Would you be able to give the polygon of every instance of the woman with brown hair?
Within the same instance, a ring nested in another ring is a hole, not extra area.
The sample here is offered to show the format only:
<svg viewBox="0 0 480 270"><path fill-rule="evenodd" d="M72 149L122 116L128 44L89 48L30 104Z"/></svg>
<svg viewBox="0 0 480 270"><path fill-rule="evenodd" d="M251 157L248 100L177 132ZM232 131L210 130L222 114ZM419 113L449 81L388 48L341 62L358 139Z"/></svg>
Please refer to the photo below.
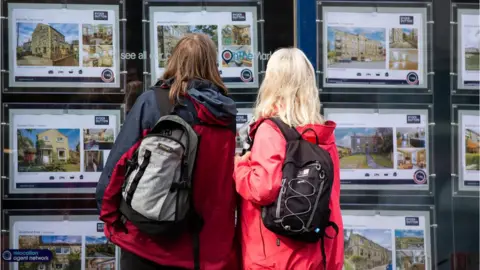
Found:
<svg viewBox="0 0 480 270"><path fill-rule="evenodd" d="M122 173L125 169L125 161L131 158L135 147L155 124L161 116L169 113L172 109L192 124L193 128L200 137L194 173L193 198L195 211L201 217L203 224L199 237L200 264L198 268L211 270L234 269L238 267L234 240L236 199L232 176L233 172L235 145L235 120L237 111L233 100L227 96L227 90L221 79L217 66L217 58L216 46L208 36L201 34L192 34L184 37L178 42L168 63L165 72L154 88L140 95L127 116L119 135L109 156L97 187L97 200L101 218L105 223L105 235L115 244L121 248L121 269L194 269L194 262L192 248L193 243L191 233L186 232L174 240L152 236L142 233L131 223L123 218L118 211L124 177Z"/></svg>

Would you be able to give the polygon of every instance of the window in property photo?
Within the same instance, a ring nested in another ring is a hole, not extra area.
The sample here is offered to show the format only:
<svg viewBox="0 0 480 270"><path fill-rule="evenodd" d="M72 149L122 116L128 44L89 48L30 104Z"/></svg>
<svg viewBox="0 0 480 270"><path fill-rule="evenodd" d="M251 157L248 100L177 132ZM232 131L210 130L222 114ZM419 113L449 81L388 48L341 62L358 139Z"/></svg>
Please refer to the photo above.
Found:
<svg viewBox="0 0 480 270"><path fill-rule="evenodd" d="M58 150L58 158L61 159L65 159L65 150Z"/></svg>
<svg viewBox="0 0 480 270"><path fill-rule="evenodd" d="M56 142L60 142L59 143L64 141L63 137L57 137Z"/></svg>
<svg viewBox="0 0 480 270"><path fill-rule="evenodd" d="M48 141L48 136L44 136L44 141Z"/></svg>

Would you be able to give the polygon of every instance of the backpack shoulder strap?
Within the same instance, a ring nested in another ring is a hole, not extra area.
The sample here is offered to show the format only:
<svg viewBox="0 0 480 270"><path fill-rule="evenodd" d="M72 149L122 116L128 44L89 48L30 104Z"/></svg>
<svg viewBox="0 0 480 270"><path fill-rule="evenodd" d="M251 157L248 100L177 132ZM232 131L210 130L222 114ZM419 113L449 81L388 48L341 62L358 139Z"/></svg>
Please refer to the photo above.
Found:
<svg viewBox="0 0 480 270"><path fill-rule="evenodd" d="M170 82L169 81L165 81L159 80L155 85L153 89L155 93L156 100L160 113L160 117L170 114L173 111L174 107L171 103L169 99Z"/></svg>
<svg viewBox="0 0 480 270"><path fill-rule="evenodd" d="M269 120L273 122L279 128L287 142L290 141L292 141L302 139L302 137L300 133L294 128L291 127L284 123L281 119L277 118L269 118Z"/></svg>

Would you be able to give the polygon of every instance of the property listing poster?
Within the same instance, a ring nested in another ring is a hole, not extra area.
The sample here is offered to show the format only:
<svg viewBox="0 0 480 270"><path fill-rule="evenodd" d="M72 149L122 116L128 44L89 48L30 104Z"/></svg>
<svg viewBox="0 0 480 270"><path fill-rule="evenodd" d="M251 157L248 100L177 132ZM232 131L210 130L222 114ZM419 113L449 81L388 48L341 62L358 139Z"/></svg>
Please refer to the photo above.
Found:
<svg viewBox="0 0 480 270"><path fill-rule="evenodd" d="M369 87L373 86L390 87L426 87L427 51L426 34L426 10L421 8L373 8L324 7L323 44L324 87Z"/></svg>
<svg viewBox="0 0 480 270"><path fill-rule="evenodd" d="M155 81L162 76L168 60L179 40L185 35L191 33L202 33L208 35L216 45L217 51L218 69L225 84L231 88L245 88L258 87L258 60L256 32L256 8L252 7L209 7L207 11L201 11L197 8L181 7L162 7L158 9L152 7L150 13L152 19L151 30L152 75Z"/></svg>
<svg viewBox="0 0 480 270"><path fill-rule="evenodd" d="M62 110L36 109L10 109L10 116L11 123L10 136L11 147L15 152L11 155L10 178L10 193L89 193L95 188L120 127L120 110L70 110L66 113Z"/></svg>
<svg viewBox="0 0 480 270"><path fill-rule="evenodd" d="M53 255L53 260L48 263L29 262L11 263L10 270L36 269L66 269L79 270L118 269L116 256L117 252L115 245L108 241L103 232L103 223L92 218L92 221L48 221L50 216L36 216L37 220L32 216L28 216L29 220L18 220L13 222L11 233L11 245L12 249L48 249L52 251Z"/></svg>
<svg viewBox="0 0 480 270"><path fill-rule="evenodd" d="M458 45L458 87L460 89L480 89L480 11L477 9L459 9L458 12Z"/></svg>
<svg viewBox="0 0 480 270"><path fill-rule="evenodd" d="M430 246L428 212L416 212L406 213L403 211L396 213L390 212L373 215L371 211L343 211L342 216L344 224L344 270L360 269L369 270L424 270L431 269L429 265L430 259Z"/></svg>
<svg viewBox="0 0 480 270"><path fill-rule="evenodd" d="M376 112L372 109L331 109L325 108L325 117L329 120L336 122L335 136L340 162L340 178L344 189L405 189L428 190L428 121L428 110L380 110Z"/></svg>
<svg viewBox="0 0 480 270"><path fill-rule="evenodd" d="M119 72L119 33L118 6L73 5L69 4L67 9L62 9L61 5L49 4L32 4L9 4L9 47L17 53L10 53L10 86L17 87L78 87L90 88L94 87L109 88L120 87Z"/></svg>
<svg viewBox="0 0 480 270"><path fill-rule="evenodd" d="M459 111L459 148L459 180L461 181L459 187L460 190L480 191L480 115L478 111Z"/></svg>
<svg viewBox="0 0 480 270"><path fill-rule="evenodd" d="M236 140L236 153L241 153L243 149L245 140L240 137L239 134L239 130L241 129L245 129L245 128L249 130L247 127L251 121L253 117L253 111L252 109L248 109L240 108L237 113L236 120L237 133Z"/></svg>

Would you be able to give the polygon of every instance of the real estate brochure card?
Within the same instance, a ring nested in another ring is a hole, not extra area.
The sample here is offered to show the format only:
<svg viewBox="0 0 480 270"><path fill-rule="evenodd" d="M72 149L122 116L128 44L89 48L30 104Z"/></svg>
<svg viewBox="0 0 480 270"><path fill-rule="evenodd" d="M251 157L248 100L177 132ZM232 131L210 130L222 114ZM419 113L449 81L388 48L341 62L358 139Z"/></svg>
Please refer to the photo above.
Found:
<svg viewBox="0 0 480 270"><path fill-rule="evenodd" d="M461 110L459 113L459 125L458 123L459 135L458 139L459 147L458 146L459 153L459 190L466 191L480 191L480 115L478 111L473 111Z"/></svg>
<svg viewBox="0 0 480 270"><path fill-rule="evenodd" d="M42 269L66 269L77 270L118 269L116 256L117 256L116 248L104 235L102 222L96 221L98 217L84 218L84 220L79 220L57 221L62 216L57 216L56 221L52 221L52 216L21 216L17 217L10 217L11 229L11 249L18 249L29 250L48 249L53 253L53 259L48 263L30 262L10 263L10 269L15 270Z"/></svg>
<svg viewBox="0 0 480 270"><path fill-rule="evenodd" d="M249 124L253 117L252 109L248 109L240 108L238 111L236 118L237 135L236 138L236 153L241 153L243 149L244 140L240 137L238 133L239 129L244 128Z"/></svg>
<svg viewBox="0 0 480 270"><path fill-rule="evenodd" d="M324 113L327 119L336 122L335 136L341 168L340 177L343 189L405 189L428 190L428 166L429 162L428 135L428 110L380 110L376 112L372 109L333 109L325 108Z"/></svg>
<svg viewBox="0 0 480 270"><path fill-rule="evenodd" d="M458 55L457 62L458 66L457 71L458 80L457 87L460 89L475 89L480 90L480 11L477 9L459 9L457 19L458 17L458 36L457 40L458 44L457 51Z"/></svg>
<svg viewBox="0 0 480 270"><path fill-rule="evenodd" d="M351 270L359 269L366 270L424 270L429 269L430 257L429 216L428 212L418 212L398 211L386 212L374 215L371 211L348 211L342 211L344 226L344 270Z"/></svg>
<svg viewBox="0 0 480 270"><path fill-rule="evenodd" d="M152 57L151 63L152 81L156 82L162 75L170 58L174 48L182 37L190 33L203 33L210 37L216 45L217 51L217 65L221 76L225 84L231 88L247 88L258 87L258 64L257 39L256 7L227 7L208 7L206 11L202 11L199 7L150 7L151 26L150 30Z"/></svg>
<svg viewBox="0 0 480 270"><path fill-rule="evenodd" d="M10 142L14 153L11 157L10 176L10 193L91 193L95 188L101 173L105 166L107 158L113 145L120 126L120 110L69 110L67 114L63 110L47 109L13 109L9 110L11 124L10 131Z"/></svg>
<svg viewBox="0 0 480 270"><path fill-rule="evenodd" d="M426 8L390 8L356 7L323 7L323 53L324 87L362 87L367 88L372 86L391 87L409 87L426 88L427 56Z"/></svg>
<svg viewBox="0 0 480 270"><path fill-rule="evenodd" d="M11 52L9 70L11 87L37 87L114 88L120 87L119 72L119 29L118 6L112 5L79 5L69 4L65 9L63 5L49 4L9 4L9 44Z"/></svg>

